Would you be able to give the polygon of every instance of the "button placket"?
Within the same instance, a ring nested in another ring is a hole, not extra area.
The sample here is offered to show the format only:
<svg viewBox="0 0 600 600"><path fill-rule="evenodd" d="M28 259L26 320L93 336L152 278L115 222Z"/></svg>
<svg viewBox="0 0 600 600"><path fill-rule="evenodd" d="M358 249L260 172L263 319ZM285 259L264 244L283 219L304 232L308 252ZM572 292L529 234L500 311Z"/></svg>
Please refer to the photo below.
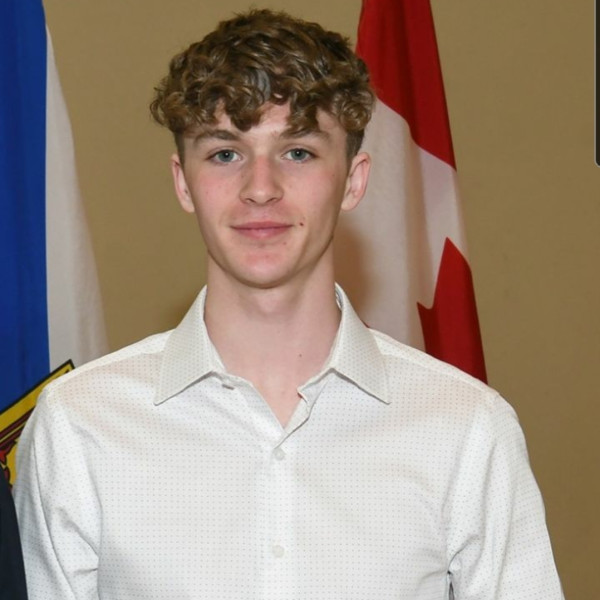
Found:
<svg viewBox="0 0 600 600"><path fill-rule="evenodd" d="M265 575L264 598L271 600L278 600L282 597L286 597L291 581L290 575L293 562L293 491L291 455L292 447L289 437L284 435L277 445L269 452L268 460L270 511L268 516L269 528L267 535L267 567Z"/></svg>

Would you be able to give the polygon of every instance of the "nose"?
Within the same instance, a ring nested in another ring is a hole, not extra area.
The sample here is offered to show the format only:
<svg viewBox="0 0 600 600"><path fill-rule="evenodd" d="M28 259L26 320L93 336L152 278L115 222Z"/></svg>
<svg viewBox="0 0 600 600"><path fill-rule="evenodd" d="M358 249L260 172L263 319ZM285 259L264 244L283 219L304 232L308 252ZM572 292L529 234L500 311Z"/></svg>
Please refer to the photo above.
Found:
<svg viewBox="0 0 600 600"><path fill-rule="evenodd" d="M264 204L274 202L280 200L283 194L283 188L281 178L281 174L271 158L267 157L257 157L248 162L242 187L240 191L240 199L246 203Z"/></svg>

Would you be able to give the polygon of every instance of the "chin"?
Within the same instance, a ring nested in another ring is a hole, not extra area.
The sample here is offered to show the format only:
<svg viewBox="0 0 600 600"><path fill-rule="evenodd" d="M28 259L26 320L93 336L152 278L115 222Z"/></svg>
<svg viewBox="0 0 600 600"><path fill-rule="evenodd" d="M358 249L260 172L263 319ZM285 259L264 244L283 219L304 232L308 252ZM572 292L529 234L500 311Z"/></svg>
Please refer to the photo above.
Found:
<svg viewBox="0 0 600 600"><path fill-rule="evenodd" d="M250 288L267 290L279 287L285 284L289 279L287 276L275 276L274 274L268 275L263 274L251 276L247 274L245 276L236 278L238 282L246 287Z"/></svg>
<svg viewBox="0 0 600 600"><path fill-rule="evenodd" d="M234 279L247 286L256 288L267 289L275 287L284 283L293 276L292 271L281 264L273 264L273 261L267 261L261 260L249 265L244 265L244 268L235 269L230 272Z"/></svg>

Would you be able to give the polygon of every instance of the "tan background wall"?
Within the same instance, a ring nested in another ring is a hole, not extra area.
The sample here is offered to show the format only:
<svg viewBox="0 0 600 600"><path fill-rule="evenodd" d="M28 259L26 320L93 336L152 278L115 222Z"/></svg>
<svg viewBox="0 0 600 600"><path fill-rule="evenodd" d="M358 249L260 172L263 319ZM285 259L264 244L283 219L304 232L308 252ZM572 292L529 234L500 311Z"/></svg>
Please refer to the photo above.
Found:
<svg viewBox="0 0 600 600"><path fill-rule="evenodd" d="M546 500L547 513L556 556L567 596L572 599L598 599L600 468L598 369L600 362L599 281L600 169L593 164L593 2L556 0L505 0L498 2L433 0L478 300L490 382L515 405L527 435L532 462ZM248 6L246 0L104 0L44 1L74 131L81 184L92 230L112 349L175 324L203 281L203 250L193 219L181 213L172 194L167 162L172 146L168 135L150 123L146 107L171 55L212 28L216 21ZM289 10L355 37L360 0L277 0L260 4Z"/></svg>

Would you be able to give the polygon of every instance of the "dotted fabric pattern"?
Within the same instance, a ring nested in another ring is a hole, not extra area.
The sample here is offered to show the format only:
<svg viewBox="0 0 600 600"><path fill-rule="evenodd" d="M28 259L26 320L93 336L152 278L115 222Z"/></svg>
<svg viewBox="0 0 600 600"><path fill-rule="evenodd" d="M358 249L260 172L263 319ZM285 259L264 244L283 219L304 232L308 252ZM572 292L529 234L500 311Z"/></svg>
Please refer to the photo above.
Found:
<svg viewBox="0 0 600 600"><path fill-rule="evenodd" d="M31 600L282 600L443 600L453 596L458 600L560 600L562 594L545 525L543 504L528 463L524 440L514 412L494 391L465 374L363 326L341 290L337 290L343 318L326 367L298 390L302 398L289 424L284 429L250 383L226 373L203 325L204 290L176 330L152 337L79 368L48 386L19 442L16 496Z"/></svg>

